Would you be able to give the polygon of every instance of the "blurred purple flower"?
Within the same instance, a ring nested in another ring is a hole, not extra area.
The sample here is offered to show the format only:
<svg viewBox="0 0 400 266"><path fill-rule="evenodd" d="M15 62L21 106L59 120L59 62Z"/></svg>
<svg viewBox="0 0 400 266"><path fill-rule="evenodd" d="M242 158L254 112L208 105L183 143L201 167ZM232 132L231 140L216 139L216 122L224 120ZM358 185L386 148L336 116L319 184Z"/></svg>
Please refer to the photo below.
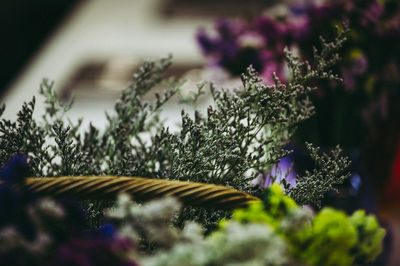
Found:
<svg viewBox="0 0 400 266"><path fill-rule="evenodd" d="M116 231L113 225L109 223L102 225L100 229L100 232L103 236L111 238L116 236Z"/></svg>
<svg viewBox="0 0 400 266"><path fill-rule="evenodd" d="M395 15L386 22L386 29L385 29L388 35L397 39L400 35L400 13Z"/></svg>
<svg viewBox="0 0 400 266"><path fill-rule="evenodd" d="M362 10L361 23L361 25L366 26L373 25L379 22L384 11L383 6L376 1L373 1L366 9Z"/></svg>
<svg viewBox="0 0 400 266"><path fill-rule="evenodd" d="M362 54L359 54L352 59L350 63L350 65L351 66L343 67L341 71L341 76L342 76L345 89L349 91L350 92L354 91L356 89L357 81L358 76L362 75L367 71L368 67L368 60L366 56Z"/></svg>
<svg viewBox="0 0 400 266"><path fill-rule="evenodd" d="M344 87L345 87L347 91L352 92L356 89L356 80L353 72L348 68L342 68L341 72L341 76L343 80Z"/></svg>
<svg viewBox="0 0 400 266"><path fill-rule="evenodd" d="M255 26L258 32L267 39L268 42L271 42L282 41L284 36L286 32L286 28L284 25L269 17L263 16L261 16L257 18L255 22Z"/></svg>
<svg viewBox="0 0 400 266"><path fill-rule="evenodd" d="M54 266L72 265L77 266L100 266L104 265L127 266L134 266L139 265L134 262L125 258L124 254L131 248L131 244L126 240L118 239L96 235L89 235L81 237L72 237L66 242L62 244L57 248L52 261L47 265Z"/></svg>
<svg viewBox="0 0 400 266"><path fill-rule="evenodd" d="M296 183L296 174L295 172L292 168L292 161L289 157L285 157L280 160L280 161L276 166L275 165L267 175L265 180L264 187L268 187L269 186L274 182L282 183L280 182L285 179L289 184L290 188L295 187Z"/></svg>
<svg viewBox="0 0 400 266"><path fill-rule="evenodd" d="M300 16L289 20L287 23L286 27L286 31L287 39L290 40L290 44L302 41L307 38L308 38L311 33L310 21L308 17L304 16Z"/></svg>
<svg viewBox="0 0 400 266"><path fill-rule="evenodd" d="M281 69L282 67L277 63L273 61L270 61L269 63L265 65L263 70L261 74L259 75L263 78L263 82L267 85L274 85L273 74L274 73L280 78L282 77L282 73Z"/></svg>
<svg viewBox="0 0 400 266"><path fill-rule="evenodd" d="M0 169L0 179L5 182L5 185L10 186L16 184L21 184L24 180L29 174L29 172L28 157L24 154L20 153L11 157L7 163Z"/></svg>
<svg viewBox="0 0 400 266"><path fill-rule="evenodd" d="M27 211L26 205L32 202L36 199L29 193L21 193L21 187L22 183L29 173L28 158L25 154L16 154L10 158L10 159L0 170L0 179L4 182L0 184L0 229L5 226L12 225L16 227L27 239L33 239L36 235L36 231Z"/></svg>
<svg viewBox="0 0 400 266"><path fill-rule="evenodd" d="M242 22L238 20L236 21L232 21L225 19L217 19L215 23L215 26L216 30L221 38L227 40L235 40L239 34L243 33L243 31L245 27L245 23Z"/></svg>
<svg viewBox="0 0 400 266"><path fill-rule="evenodd" d="M337 18L339 14L340 16L341 4L339 3L330 3L327 2L323 3L316 3L309 5L308 12L308 17L314 22L323 20L327 20L333 18Z"/></svg>
<svg viewBox="0 0 400 266"><path fill-rule="evenodd" d="M364 55L362 55L357 58L353 60L352 64L351 69L354 74L359 75L363 74L367 71L368 65L368 60L366 56Z"/></svg>
<svg viewBox="0 0 400 266"><path fill-rule="evenodd" d="M307 15L308 10L310 9L311 3L307 2L298 2L291 4L289 7L289 12L294 16L303 16Z"/></svg>
<svg viewBox="0 0 400 266"><path fill-rule="evenodd" d="M206 32L203 28L200 28L197 33L196 36L197 41L202 51L205 55L208 55L213 52L216 51L217 46L216 41L208 36Z"/></svg>

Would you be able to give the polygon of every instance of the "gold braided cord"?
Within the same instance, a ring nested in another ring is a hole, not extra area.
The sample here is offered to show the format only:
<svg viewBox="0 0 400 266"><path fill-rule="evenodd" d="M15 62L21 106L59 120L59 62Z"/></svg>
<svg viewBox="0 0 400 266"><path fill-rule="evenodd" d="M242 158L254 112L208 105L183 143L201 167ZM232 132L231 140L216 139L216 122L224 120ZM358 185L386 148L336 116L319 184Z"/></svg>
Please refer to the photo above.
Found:
<svg viewBox="0 0 400 266"><path fill-rule="evenodd" d="M131 195L136 200L143 201L168 196L173 196L178 198L186 205L197 206L221 209L232 209L246 207L250 201L259 201L258 198L234 189L217 185L182 181L158 179L153 179L137 177L99 176L85 176L73 177L70 176L66 177L55 177L27 178L26 183L26 188L31 191L48 196L67 196L79 199L110 199L115 198L118 193L126 193Z"/></svg>

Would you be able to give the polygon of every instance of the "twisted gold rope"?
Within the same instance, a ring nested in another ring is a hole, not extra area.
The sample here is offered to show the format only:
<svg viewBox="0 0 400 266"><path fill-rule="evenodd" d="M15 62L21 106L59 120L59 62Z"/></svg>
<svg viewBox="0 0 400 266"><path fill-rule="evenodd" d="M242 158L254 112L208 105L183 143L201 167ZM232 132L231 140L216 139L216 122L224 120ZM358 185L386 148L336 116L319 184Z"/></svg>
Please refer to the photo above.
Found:
<svg viewBox="0 0 400 266"><path fill-rule="evenodd" d="M168 196L173 196L178 198L186 205L198 206L211 208L224 209L232 209L246 207L250 201L259 201L259 199L243 192L230 188L218 185L161 179L152 179L136 177L96 176L86 176L72 177L27 178L26 182L26 188L42 195L53 196L67 196L80 199L109 199L114 198L119 193L127 193L133 196L135 200L146 200Z"/></svg>

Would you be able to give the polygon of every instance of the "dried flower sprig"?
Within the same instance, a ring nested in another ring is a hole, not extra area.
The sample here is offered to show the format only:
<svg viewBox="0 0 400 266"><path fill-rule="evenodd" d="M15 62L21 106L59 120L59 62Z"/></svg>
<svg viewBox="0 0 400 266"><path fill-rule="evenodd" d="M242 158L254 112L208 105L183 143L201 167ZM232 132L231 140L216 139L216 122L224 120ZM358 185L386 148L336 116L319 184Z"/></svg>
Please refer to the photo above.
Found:
<svg viewBox="0 0 400 266"><path fill-rule="evenodd" d="M327 192L332 191L338 192L335 186L344 182L351 174L343 171L348 168L350 165L348 158L340 156L341 150L338 145L335 150L331 151L331 156L325 153L319 155L319 149L309 143L305 143L315 164L315 168L312 172L306 171L305 176L297 179L296 186L292 188L288 191L288 195L292 197L296 202L302 205L306 204L310 204L314 206L320 207L321 200Z"/></svg>
<svg viewBox="0 0 400 266"><path fill-rule="evenodd" d="M219 184L230 187L255 195L260 195L261 188L253 185L252 181L257 178L265 178L272 167L290 152L283 150L294 132L298 124L313 115L313 105L308 99L308 94L312 89L306 84L309 79L322 78L336 78L328 69L338 58L337 52L346 37L341 33L332 43L323 41L321 50L315 49L315 59L312 65L301 61L286 51L288 63L293 72L292 78L286 86L274 75L274 85L265 85L255 70L250 66L242 77L243 87L235 91L217 90L213 84L209 85L214 102L214 106L209 106L205 115L195 110L194 118L182 110L182 121L181 130L176 134L163 127L158 115L164 103L177 93L183 81L165 78L165 71L171 63L171 58L162 59L159 63L146 62L134 76L134 81L122 94L115 106L115 112L107 115L108 124L103 133L91 124L84 134L79 133L81 119L76 124L64 119L64 114L72 104L61 104L53 88L53 83L44 80L40 91L45 98L46 112L41 123L35 122L32 118L35 100L25 104L20 112L16 124L4 119L0 123L0 162L4 163L10 155L19 152L28 153L32 166L33 176L98 175L117 175L173 179ZM313 172L314 179L308 176L298 183L307 189L288 190L291 196L304 204L313 204L327 192L314 184L316 179L322 178L329 188L342 181L343 177L337 177L336 172L326 176L324 170ZM229 212L203 210L190 208L184 210L178 223L191 219L199 221L209 229L220 219L227 216ZM156 95L156 100L150 103L143 100L143 96L153 88L160 85L168 88L162 96ZM346 167L347 163L326 161L314 156L320 164ZM197 95L206 86L199 85ZM150 141L145 141L143 134L150 136ZM336 155L331 160L344 160ZM284 188L290 189L283 179ZM48 141L54 139L55 144Z"/></svg>

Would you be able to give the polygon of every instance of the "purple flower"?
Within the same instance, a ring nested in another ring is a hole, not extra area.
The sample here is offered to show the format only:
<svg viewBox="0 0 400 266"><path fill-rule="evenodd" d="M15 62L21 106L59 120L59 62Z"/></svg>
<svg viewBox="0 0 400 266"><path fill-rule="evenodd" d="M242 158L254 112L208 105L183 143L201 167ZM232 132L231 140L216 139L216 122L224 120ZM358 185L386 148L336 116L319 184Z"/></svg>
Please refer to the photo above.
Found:
<svg viewBox="0 0 400 266"><path fill-rule="evenodd" d="M396 38L397 39L399 38L400 34L400 13L398 14L397 14L391 18L386 22L386 29L383 30L386 30L388 35ZM381 31L383 31L382 29Z"/></svg>
<svg viewBox="0 0 400 266"><path fill-rule="evenodd" d="M288 21L286 27L286 31L287 39L290 40L290 44L302 41L310 36L311 32L311 30L310 21L308 17L304 16L300 16L292 19Z"/></svg>
<svg viewBox="0 0 400 266"><path fill-rule="evenodd" d="M319 4L315 3L311 5L310 4L308 11L308 17L314 22L318 21L325 20L325 21L333 18L337 18L340 15L341 5L340 3L321 3Z"/></svg>
<svg viewBox="0 0 400 266"><path fill-rule="evenodd" d="M241 34L245 28L245 23L241 21L232 21L224 19L217 19L215 23L215 27L221 39L228 40L233 40L237 39L237 36Z"/></svg>
<svg viewBox="0 0 400 266"><path fill-rule="evenodd" d="M362 55L360 56L354 60L353 60L352 64L351 69L354 74L359 75L363 74L367 71L368 65L368 60L366 56Z"/></svg>
<svg viewBox="0 0 400 266"><path fill-rule="evenodd" d="M15 155L11 157L7 163L1 168L0 173L0 179L5 182L5 185L10 186L16 184L21 184L29 174L28 157L24 154L20 153Z"/></svg>
<svg viewBox="0 0 400 266"><path fill-rule="evenodd" d="M105 237L107 237L111 238L117 236L115 235L116 233L115 229L113 225L108 223L109 224L105 224L101 226L100 230L101 234Z"/></svg>
<svg viewBox="0 0 400 266"><path fill-rule="evenodd" d="M77 266L100 266L104 265L127 266L134 266L138 265L134 262L125 258L125 253L131 248L131 244L125 240L99 236L89 235L88 236L78 237L74 237L65 243L62 244L57 248L53 259L49 265L60 266L68 266L72 265Z"/></svg>
<svg viewBox="0 0 400 266"><path fill-rule="evenodd" d="M353 92L356 88L356 79L354 73L348 68L342 68L341 72L341 76L343 80L344 87L350 92Z"/></svg>
<svg viewBox="0 0 400 266"><path fill-rule="evenodd" d="M366 26L373 24L371 25L378 23L382 16L384 11L382 5L375 1L369 5L366 9L362 11L361 21L361 25Z"/></svg>
<svg viewBox="0 0 400 266"><path fill-rule="evenodd" d="M280 65L277 63L273 61L271 61L266 65L265 65L263 70L261 74L259 75L263 78L263 82L267 85L273 85L274 83L273 77L273 73L276 73L277 76L280 77L282 76L281 69Z"/></svg>
<svg viewBox="0 0 400 266"><path fill-rule="evenodd" d="M267 39L268 42L275 41L282 41L283 37L286 32L286 29L284 25L269 17L263 16L261 16L256 19L255 26L258 32Z"/></svg>
<svg viewBox="0 0 400 266"><path fill-rule="evenodd" d="M354 91L356 88L357 81L357 77L364 74L367 71L368 67L368 58L361 52L357 50L353 50L355 51L352 51L353 57L352 55L353 59L350 61L350 65L342 68L341 73L343 79L344 85L345 88L349 91Z"/></svg>
<svg viewBox="0 0 400 266"><path fill-rule="evenodd" d="M46 226L46 230L55 240L63 240L71 232L82 231L84 228L84 219L82 210L80 206L77 202L64 199L60 201L62 209L67 213L62 224L57 217L43 213L39 213L35 205L40 199L37 195L25 189L23 183L25 179L29 174L28 156L21 154L16 154L10 159L8 163L1 168L0 173L0 177L4 182L0 184L0 230L8 226L13 226L21 234L23 238L30 241L36 237L41 226ZM43 224L38 223L38 219L42 221Z"/></svg>
<svg viewBox="0 0 400 266"><path fill-rule="evenodd" d="M202 51L205 55L208 55L213 52L216 51L217 45L216 41L208 36L206 32L203 28L200 28L197 33L196 36L197 41Z"/></svg>
<svg viewBox="0 0 400 266"><path fill-rule="evenodd" d="M35 228L29 217L26 207L27 204L34 201L36 199L29 193L21 193L21 186L24 180L27 176L29 172L27 155L21 154L16 154L10 158L7 164L2 167L0 171L0 179L4 182L0 184L0 229L5 226L14 225L27 239L33 239L36 234Z"/></svg>
<svg viewBox="0 0 400 266"><path fill-rule="evenodd" d="M292 15L297 16L303 16L307 15L307 13L310 8L311 4L307 2L308 3L301 2L297 2L299 3L295 3L289 6L289 11Z"/></svg>
<svg viewBox="0 0 400 266"><path fill-rule="evenodd" d="M290 185L290 187L294 187L296 184L296 173L293 171L292 166L292 160L288 157L286 157L281 159L278 165L274 166L271 170L267 175L264 185L264 187L268 187L268 186L272 185L273 182L277 182L280 183L284 178Z"/></svg>
<svg viewBox="0 0 400 266"><path fill-rule="evenodd" d="M262 77L265 84L270 85L274 84L273 75L274 72L283 83L287 79L284 75L284 64L283 55L282 51L281 53L272 50L265 50L261 52L261 56L263 64L263 68L260 74L261 78ZM278 44L277 47L281 47ZM283 51L283 46L282 49Z"/></svg>

